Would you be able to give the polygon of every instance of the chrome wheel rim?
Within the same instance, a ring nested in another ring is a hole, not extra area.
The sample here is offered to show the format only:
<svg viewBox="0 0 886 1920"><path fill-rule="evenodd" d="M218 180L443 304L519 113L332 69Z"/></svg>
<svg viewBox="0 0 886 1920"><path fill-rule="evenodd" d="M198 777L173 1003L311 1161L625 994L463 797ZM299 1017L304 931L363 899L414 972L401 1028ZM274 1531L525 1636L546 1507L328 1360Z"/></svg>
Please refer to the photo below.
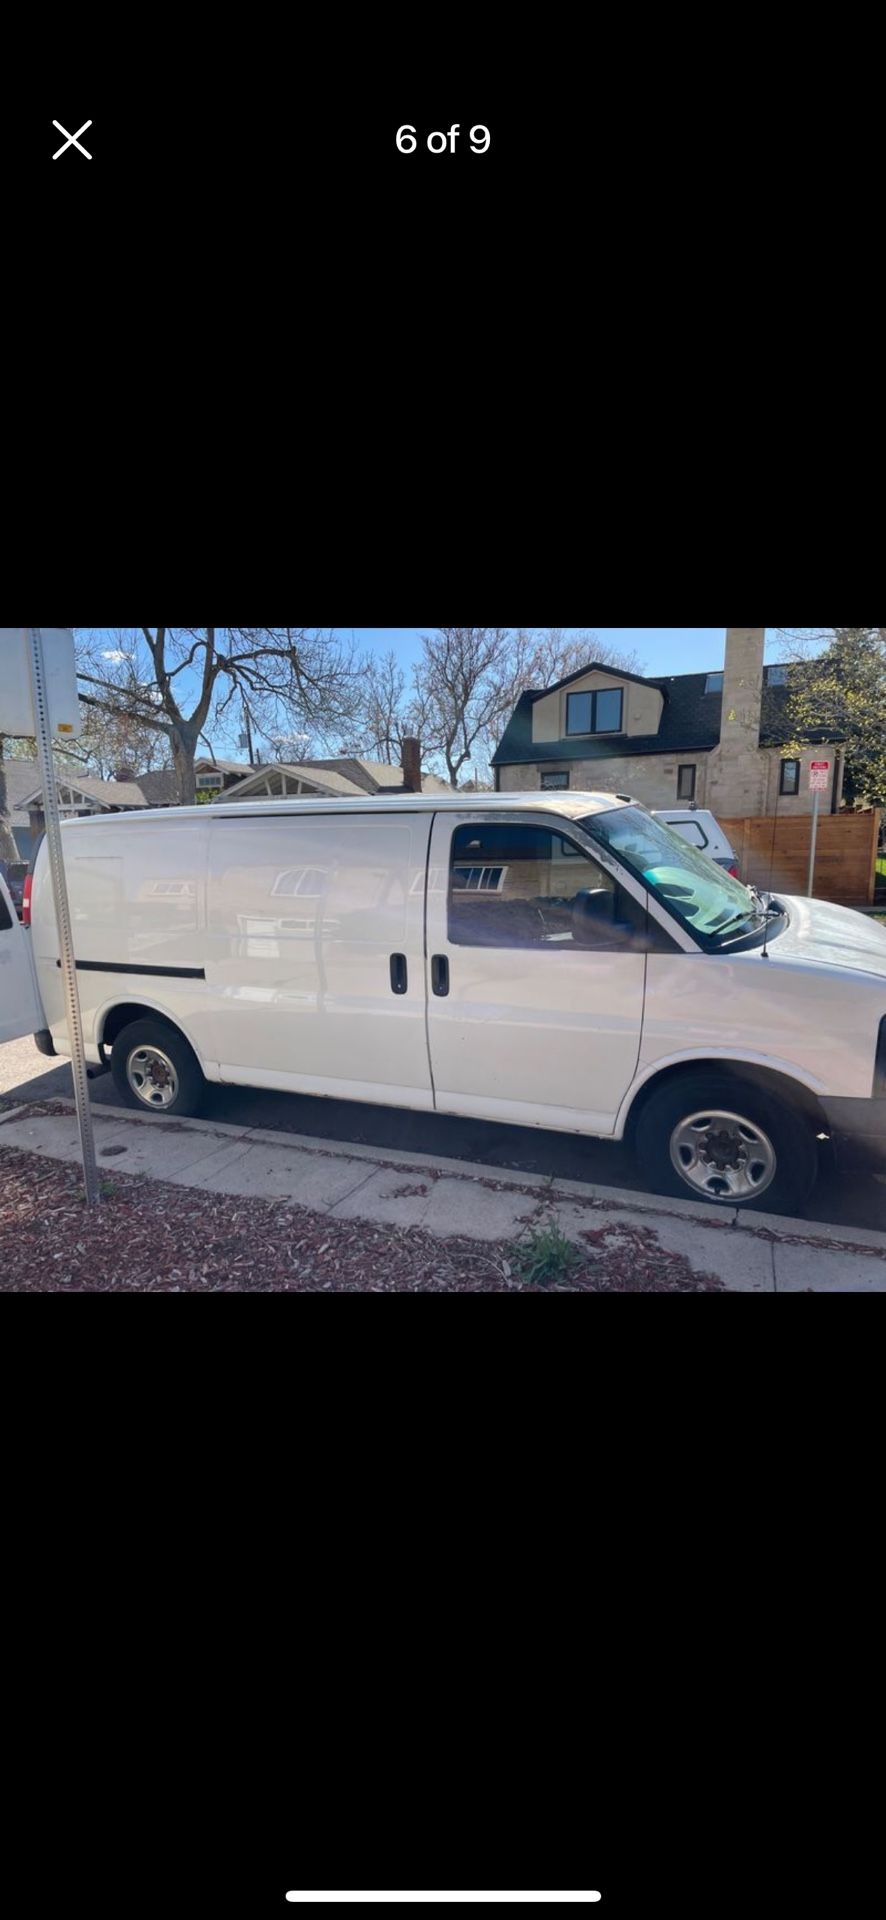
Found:
<svg viewBox="0 0 886 1920"><path fill-rule="evenodd" d="M739 1113L716 1110L707 1110L684 1118L673 1131L670 1143L671 1164L691 1191L708 1200L741 1203L764 1193L772 1183L777 1170L777 1157L773 1145L761 1127Z"/></svg>
<svg viewBox="0 0 886 1920"><path fill-rule="evenodd" d="M141 1046L130 1053L126 1065L127 1082L139 1101L152 1109L168 1108L178 1093L178 1078L173 1062L161 1049L151 1046Z"/></svg>

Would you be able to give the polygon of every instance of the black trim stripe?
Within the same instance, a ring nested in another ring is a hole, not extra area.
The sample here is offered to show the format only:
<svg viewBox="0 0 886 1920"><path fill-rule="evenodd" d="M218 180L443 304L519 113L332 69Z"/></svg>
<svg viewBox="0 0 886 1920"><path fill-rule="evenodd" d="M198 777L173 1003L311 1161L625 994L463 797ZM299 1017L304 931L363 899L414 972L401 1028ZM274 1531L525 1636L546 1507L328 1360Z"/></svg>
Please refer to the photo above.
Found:
<svg viewBox="0 0 886 1920"><path fill-rule="evenodd" d="M75 964L78 970L85 970L127 974L185 978L205 979L205 970L201 968L144 965L127 963L115 963L87 960L77 960ZM60 968L61 962L57 958L56 965Z"/></svg>

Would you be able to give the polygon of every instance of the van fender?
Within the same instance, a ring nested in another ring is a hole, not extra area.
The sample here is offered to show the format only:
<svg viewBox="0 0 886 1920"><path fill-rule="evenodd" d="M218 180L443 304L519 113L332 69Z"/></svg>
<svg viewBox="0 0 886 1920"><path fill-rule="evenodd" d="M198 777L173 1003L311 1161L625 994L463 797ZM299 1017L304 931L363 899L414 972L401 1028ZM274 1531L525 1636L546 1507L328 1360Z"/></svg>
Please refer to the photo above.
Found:
<svg viewBox="0 0 886 1920"><path fill-rule="evenodd" d="M171 1010L168 1005L153 997L138 995L120 995L109 998L96 1010L94 1023L95 1045L99 1060L103 1066L109 1066L103 1037L106 1020L118 1007L131 1001L147 1011L154 1011L180 1032L187 1041L197 1059L205 1078L209 1081L220 1081L220 1063L207 1060L178 1015Z"/></svg>
<svg viewBox="0 0 886 1920"><path fill-rule="evenodd" d="M717 1065L754 1066L779 1075L818 1098L826 1095L828 1090L824 1082L800 1068L793 1062L756 1052L722 1048L713 1062L710 1047L690 1049L660 1056L646 1066L632 1083L618 1111L613 1136L616 1140L623 1138L634 1102L644 1086L670 1068L683 1065Z"/></svg>

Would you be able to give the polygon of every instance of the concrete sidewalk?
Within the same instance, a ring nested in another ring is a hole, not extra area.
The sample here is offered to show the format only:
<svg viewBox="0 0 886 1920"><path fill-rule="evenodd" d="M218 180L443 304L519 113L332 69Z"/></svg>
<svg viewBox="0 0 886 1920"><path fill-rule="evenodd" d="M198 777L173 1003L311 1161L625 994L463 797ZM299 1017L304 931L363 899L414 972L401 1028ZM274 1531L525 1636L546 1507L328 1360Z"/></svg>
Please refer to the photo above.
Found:
<svg viewBox="0 0 886 1920"><path fill-rule="evenodd" d="M694 1271L715 1274L729 1290L780 1292L805 1291L886 1291L886 1235L729 1209L718 1213L701 1204L501 1170L473 1169L463 1163L404 1153L384 1154L362 1145L332 1150L307 1137L197 1120L174 1121L136 1113L93 1111L97 1155L102 1171L141 1175L200 1191L282 1200L331 1217L422 1229L433 1236L467 1236L483 1242L520 1237L528 1218L555 1222L572 1241L592 1227L615 1249L626 1227L651 1231L664 1252L687 1257ZM74 1103L64 1114L35 1114L28 1104L0 1114L0 1145L74 1162L80 1158Z"/></svg>

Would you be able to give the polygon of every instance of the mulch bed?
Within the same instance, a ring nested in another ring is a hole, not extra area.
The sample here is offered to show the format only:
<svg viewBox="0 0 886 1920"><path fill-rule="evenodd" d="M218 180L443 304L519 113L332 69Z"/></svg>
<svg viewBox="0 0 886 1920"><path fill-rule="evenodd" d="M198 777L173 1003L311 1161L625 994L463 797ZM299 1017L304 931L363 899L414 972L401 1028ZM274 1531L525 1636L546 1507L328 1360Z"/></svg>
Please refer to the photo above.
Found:
<svg viewBox="0 0 886 1920"><path fill-rule="evenodd" d="M504 1291L694 1292L726 1290L714 1276L695 1273L684 1256L663 1251L651 1228L604 1225L582 1236L587 1251L567 1281L544 1288L526 1286L512 1268L513 1243L435 1237L417 1228L376 1227L370 1222L338 1220L277 1201L246 1201L107 1170L101 1204L94 1221L87 1212L79 1167L15 1149L0 1147L0 1291L380 1291Z"/></svg>

